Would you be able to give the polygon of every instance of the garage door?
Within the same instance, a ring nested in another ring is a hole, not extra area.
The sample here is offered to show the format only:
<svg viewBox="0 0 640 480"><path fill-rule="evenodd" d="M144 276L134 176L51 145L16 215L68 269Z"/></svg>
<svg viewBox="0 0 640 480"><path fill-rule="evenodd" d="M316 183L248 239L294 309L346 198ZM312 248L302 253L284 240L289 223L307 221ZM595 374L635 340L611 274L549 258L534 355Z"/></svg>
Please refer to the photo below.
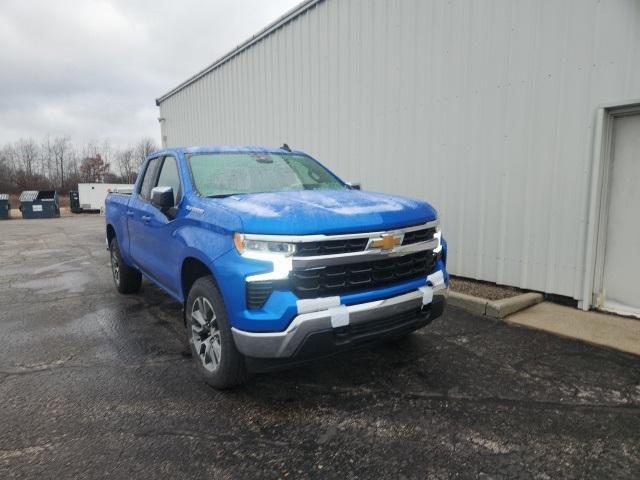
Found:
<svg viewBox="0 0 640 480"><path fill-rule="evenodd" d="M625 314L640 316L640 141L640 114L629 116L616 117L614 120L609 192L609 203L605 247L603 285L603 309Z"/></svg>

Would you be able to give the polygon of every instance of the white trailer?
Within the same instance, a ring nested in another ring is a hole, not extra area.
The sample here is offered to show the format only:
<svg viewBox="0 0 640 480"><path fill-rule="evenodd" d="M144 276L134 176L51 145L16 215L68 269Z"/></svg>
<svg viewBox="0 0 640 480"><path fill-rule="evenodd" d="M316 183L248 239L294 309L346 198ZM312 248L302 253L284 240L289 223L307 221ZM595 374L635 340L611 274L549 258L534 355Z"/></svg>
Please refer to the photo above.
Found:
<svg viewBox="0 0 640 480"><path fill-rule="evenodd" d="M78 189L80 208L84 211L103 211L107 194L111 192L115 192L128 194L132 193L134 185L130 184L96 183L82 183L78 185Z"/></svg>

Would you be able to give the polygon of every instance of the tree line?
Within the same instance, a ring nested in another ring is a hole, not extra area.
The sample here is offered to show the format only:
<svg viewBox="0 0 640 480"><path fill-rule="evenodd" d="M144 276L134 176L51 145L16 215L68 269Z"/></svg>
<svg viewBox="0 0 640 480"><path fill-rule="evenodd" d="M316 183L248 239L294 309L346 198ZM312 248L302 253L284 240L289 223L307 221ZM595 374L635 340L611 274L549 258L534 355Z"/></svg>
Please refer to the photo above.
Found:
<svg viewBox="0 0 640 480"><path fill-rule="evenodd" d="M60 193L66 193L71 190L77 190L77 183L134 183L139 168L148 154L157 149L155 142L150 138L145 137L130 145L120 148L114 148L108 139L101 142L91 141L84 144L76 144L67 136L47 136L38 141L32 138L22 138L14 142L6 143L0 147L0 193L18 193L25 190L56 190Z"/></svg>

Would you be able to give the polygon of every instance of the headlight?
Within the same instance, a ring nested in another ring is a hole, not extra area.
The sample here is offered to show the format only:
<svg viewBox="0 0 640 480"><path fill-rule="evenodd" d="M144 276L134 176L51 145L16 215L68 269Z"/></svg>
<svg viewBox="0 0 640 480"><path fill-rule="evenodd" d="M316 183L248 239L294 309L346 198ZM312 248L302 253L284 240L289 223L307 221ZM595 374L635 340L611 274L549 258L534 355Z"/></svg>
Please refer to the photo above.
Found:
<svg viewBox="0 0 640 480"><path fill-rule="evenodd" d="M249 282L258 281L275 280L287 278L292 268L292 257L295 252L295 244L291 243L275 241L250 239L246 238L244 234L236 233L234 236L234 243L237 250L243 257L270 262L272 263L272 271L265 273L248 276L245 280Z"/></svg>
<svg viewBox="0 0 640 480"><path fill-rule="evenodd" d="M254 253L263 254L272 254L286 256L292 256L295 252L295 244L291 243L272 241L248 239L242 234L236 233L234 236L234 243L238 252L242 255Z"/></svg>
<svg viewBox="0 0 640 480"><path fill-rule="evenodd" d="M442 237L440 228L438 225L436 228L436 233L435 231L433 239L437 239L437 244L433 251L434 253L438 254L442 250L442 246L441 237Z"/></svg>

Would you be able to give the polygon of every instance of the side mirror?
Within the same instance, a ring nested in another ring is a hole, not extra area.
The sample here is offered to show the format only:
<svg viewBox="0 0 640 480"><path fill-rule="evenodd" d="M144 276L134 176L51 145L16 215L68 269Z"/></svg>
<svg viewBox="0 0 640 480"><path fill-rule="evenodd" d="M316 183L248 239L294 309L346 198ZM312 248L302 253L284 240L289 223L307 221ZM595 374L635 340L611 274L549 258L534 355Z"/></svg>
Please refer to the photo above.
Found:
<svg viewBox="0 0 640 480"><path fill-rule="evenodd" d="M358 182L347 182L347 184L350 189L357 190L361 190L361 184Z"/></svg>
<svg viewBox="0 0 640 480"><path fill-rule="evenodd" d="M174 205L175 201L173 189L172 187L158 187L154 187L151 191L151 202L156 206L162 211L165 211L175 206Z"/></svg>

